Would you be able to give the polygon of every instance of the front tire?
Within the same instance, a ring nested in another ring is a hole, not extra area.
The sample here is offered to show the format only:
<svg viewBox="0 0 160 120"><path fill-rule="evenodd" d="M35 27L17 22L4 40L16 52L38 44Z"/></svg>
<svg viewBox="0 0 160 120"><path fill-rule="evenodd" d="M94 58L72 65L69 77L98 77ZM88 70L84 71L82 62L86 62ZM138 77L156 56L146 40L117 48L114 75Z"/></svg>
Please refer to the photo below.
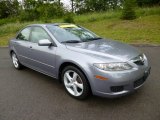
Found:
<svg viewBox="0 0 160 120"><path fill-rule="evenodd" d="M79 99L81 100L86 98L88 97L90 93L90 89L89 84L84 74L77 68L73 66L67 66L67 68L66 66L62 72L61 76L63 83L64 86L67 93L74 98Z"/></svg>
<svg viewBox="0 0 160 120"><path fill-rule="evenodd" d="M21 63L19 61L17 56L13 51L11 54L12 62L14 67L19 70L23 67Z"/></svg>

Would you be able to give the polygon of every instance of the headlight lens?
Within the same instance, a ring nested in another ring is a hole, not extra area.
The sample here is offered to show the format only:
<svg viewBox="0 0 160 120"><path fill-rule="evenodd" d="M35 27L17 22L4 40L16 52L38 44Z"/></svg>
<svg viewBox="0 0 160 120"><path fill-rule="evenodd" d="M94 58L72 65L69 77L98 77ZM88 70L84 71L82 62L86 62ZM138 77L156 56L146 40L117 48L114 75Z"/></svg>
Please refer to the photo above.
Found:
<svg viewBox="0 0 160 120"><path fill-rule="evenodd" d="M95 63L94 66L102 70L109 71L119 71L128 70L132 69L132 66L125 62L120 62L122 63Z"/></svg>

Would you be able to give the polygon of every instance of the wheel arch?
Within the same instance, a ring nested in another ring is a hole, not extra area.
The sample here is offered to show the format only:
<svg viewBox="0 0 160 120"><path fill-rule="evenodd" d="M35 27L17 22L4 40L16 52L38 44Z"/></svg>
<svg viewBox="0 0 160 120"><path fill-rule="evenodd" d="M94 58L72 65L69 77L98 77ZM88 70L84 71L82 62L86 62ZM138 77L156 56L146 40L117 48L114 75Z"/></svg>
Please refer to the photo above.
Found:
<svg viewBox="0 0 160 120"><path fill-rule="evenodd" d="M10 50L9 52L10 56L11 56L14 51L15 50Z"/></svg>
<svg viewBox="0 0 160 120"><path fill-rule="evenodd" d="M81 66L74 63L70 62L65 62L61 64L59 68L58 75L58 79L60 83L62 83L61 74L64 68L68 66L73 66L79 69L84 75L89 85L90 91L92 95L92 93L91 84L89 80L88 79L87 74L86 76L86 72L83 72L85 71L81 68L83 67L79 67Z"/></svg>
<svg viewBox="0 0 160 120"><path fill-rule="evenodd" d="M73 66L77 68L83 73L89 83L88 78L86 74L82 68L78 65L72 62L65 62L61 64L58 71L58 80L59 78L60 82L62 82L61 79L61 74L64 68L68 66Z"/></svg>

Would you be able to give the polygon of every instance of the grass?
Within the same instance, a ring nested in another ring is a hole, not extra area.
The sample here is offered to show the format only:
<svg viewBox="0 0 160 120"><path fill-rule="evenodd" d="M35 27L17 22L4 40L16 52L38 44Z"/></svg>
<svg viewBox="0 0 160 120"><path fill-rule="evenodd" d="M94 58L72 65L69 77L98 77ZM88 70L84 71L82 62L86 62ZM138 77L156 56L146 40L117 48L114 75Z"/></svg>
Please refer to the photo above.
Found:
<svg viewBox="0 0 160 120"><path fill-rule="evenodd" d="M10 23L0 26L0 46L7 46L10 39L14 37L18 31L27 25L35 23L37 23L37 21L33 21L35 22L31 22L19 23L20 22L14 23ZM39 21L38 23L40 23Z"/></svg>
<svg viewBox="0 0 160 120"><path fill-rule="evenodd" d="M139 18L135 20L129 21L124 21L116 19L108 20L103 20L91 23L82 23L81 25L85 26L99 35L104 37L107 38L119 40L126 43L131 43L148 44L160 44L160 23L160 16L154 15L150 15L152 16L147 16Z"/></svg>
<svg viewBox="0 0 160 120"><path fill-rule="evenodd" d="M160 44L160 7L154 7L152 8L137 8L136 11L138 17L134 20L129 21L120 19L121 13L121 11L112 11L97 13L91 13L80 15L75 16L74 19L76 23L85 27L93 31L99 35L103 37L118 40L126 43L147 44ZM8 44L8 40L13 37L15 36L16 32L25 26L29 24L38 23L43 23L40 21L34 21L32 22L19 23L19 22L14 23L10 23L3 25L0 26L0 46L7 46ZM50 21L53 22L63 22L63 19L54 19Z"/></svg>

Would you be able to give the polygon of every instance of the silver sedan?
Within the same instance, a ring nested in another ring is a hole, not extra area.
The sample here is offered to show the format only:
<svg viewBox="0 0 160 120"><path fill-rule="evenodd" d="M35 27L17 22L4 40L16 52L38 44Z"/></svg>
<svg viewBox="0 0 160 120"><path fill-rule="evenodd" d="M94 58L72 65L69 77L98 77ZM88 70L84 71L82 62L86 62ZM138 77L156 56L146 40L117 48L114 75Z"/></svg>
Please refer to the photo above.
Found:
<svg viewBox="0 0 160 120"><path fill-rule="evenodd" d="M14 67L19 70L25 66L49 76L53 77L62 82L67 93L71 96L77 99L85 99L91 94L104 97L116 97L125 95L132 92L142 86L148 76L150 72L150 67L147 59L144 53L137 50L133 47L116 41L102 38L98 36L92 32L80 26L74 24L60 23L56 23L54 24L38 24L30 25L26 27L19 31L16 37L10 41L9 47L10 53Z"/></svg>

